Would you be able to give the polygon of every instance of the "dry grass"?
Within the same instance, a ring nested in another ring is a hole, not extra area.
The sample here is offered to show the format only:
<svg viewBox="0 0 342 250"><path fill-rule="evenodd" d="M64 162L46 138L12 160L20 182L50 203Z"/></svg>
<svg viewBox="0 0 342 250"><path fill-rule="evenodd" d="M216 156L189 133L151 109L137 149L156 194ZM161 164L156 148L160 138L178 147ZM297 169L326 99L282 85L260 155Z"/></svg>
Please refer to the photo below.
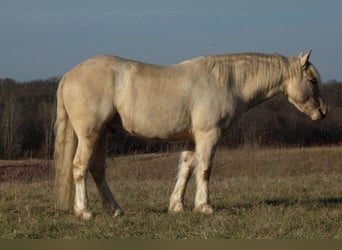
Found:
<svg viewBox="0 0 342 250"><path fill-rule="evenodd" d="M212 215L202 215L191 212L194 196L194 182L190 183L186 198L186 213L174 215L167 213L168 200L173 188L178 154L138 155L108 159L108 180L117 199L126 212L124 217L114 219L101 211L100 200L92 180L89 180L89 191L90 205L97 215L95 220L88 222L81 222L68 213L53 210L52 179L51 171L44 174L32 174L27 178L21 175L13 175L12 179L0 182L0 238L152 238L166 239L185 238L234 238L238 239L255 238L330 238L342 239L342 170L340 161L342 153L342 147L323 147L321 148L287 149L270 149L264 150L249 148L238 150L220 150L216 155L211 183L211 199L217 211Z"/></svg>

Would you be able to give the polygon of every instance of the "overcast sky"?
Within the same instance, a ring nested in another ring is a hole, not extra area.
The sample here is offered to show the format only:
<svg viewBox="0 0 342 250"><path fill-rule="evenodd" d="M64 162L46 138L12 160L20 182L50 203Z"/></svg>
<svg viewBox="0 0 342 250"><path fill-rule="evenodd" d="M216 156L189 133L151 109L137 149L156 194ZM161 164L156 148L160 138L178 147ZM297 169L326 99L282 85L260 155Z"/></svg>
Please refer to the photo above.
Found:
<svg viewBox="0 0 342 250"><path fill-rule="evenodd" d="M253 0L142 0L0 0L0 78L8 77L21 81L61 76L81 61L98 54L113 54L154 64L171 64L200 55L245 52L279 53L286 56L297 55L302 51L313 50L311 60L319 70L324 81L335 79L342 80L342 0L336 0Z"/></svg>

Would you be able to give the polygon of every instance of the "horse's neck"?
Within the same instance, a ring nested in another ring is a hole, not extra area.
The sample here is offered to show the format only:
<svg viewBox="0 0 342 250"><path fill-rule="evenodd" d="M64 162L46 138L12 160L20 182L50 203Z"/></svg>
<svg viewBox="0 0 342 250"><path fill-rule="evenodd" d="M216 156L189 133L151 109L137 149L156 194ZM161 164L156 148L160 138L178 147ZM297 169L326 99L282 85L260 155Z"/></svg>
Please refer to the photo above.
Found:
<svg viewBox="0 0 342 250"><path fill-rule="evenodd" d="M236 90L241 100L246 104L247 108L253 107L283 92L283 78L284 68L280 67L273 67L268 69L268 72L259 73L253 76L247 76L245 80L240 82L236 86L237 90Z"/></svg>
<svg viewBox="0 0 342 250"><path fill-rule="evenodd" d="M263 102L282 92L282 83L280 80L268 81L270 82L264 81L253 81L249 80L239 86L240 99L246 104L247 108L250 108L262 103Z"/></svg>

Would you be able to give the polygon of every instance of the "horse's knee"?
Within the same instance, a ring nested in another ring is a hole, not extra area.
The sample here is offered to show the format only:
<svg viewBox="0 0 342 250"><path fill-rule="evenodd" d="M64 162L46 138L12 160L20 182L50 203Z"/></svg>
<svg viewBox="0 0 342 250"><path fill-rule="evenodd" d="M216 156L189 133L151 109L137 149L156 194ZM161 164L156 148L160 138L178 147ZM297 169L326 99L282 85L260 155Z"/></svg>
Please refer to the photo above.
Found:
<svg viewBox="0 0 342 250"><path fill-rule="evenodd" d="M202 179L206 181L209 181L211 173L211 167L208 168L204 170L202 170L200 174Z"/></svg>
<svg viewBox="0 0 342 250"><path fill-rule="evenodd" d="M186 151L186 152L182 154L182 158L183 162L188 163L186 164L191 164L193 160L194 156L194 152L190 151Z"/></svg>
<svg viewBox="0 0 342 250"><path fill-rule="evenodd" d="M84 180L85 179L87 174L87 170L86 168L81 166L81 167L76 166L78 165L74 165L73 169L72 172L73 170L73 175L75 183L77 183Z"/></svg>

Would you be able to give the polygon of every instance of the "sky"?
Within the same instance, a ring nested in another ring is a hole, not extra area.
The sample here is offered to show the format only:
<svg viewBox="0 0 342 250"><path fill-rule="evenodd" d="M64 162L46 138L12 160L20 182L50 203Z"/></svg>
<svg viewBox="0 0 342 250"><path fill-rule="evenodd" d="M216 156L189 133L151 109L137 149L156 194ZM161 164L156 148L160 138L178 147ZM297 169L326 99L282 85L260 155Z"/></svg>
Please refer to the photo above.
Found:
<svg viewBox="0 0 342 250"><path fill-rule="evenodd" d="M342 0L336 0L249 0L111 0L0 0L0 78L8 77L20 81L59 77L84 60L99 54L111 54L154 64L168 65L201 55L247 52L277 53L287 56L296 56L302 51L312 50L311 61L317 68L321 75L323 81L342 80Z"/></svg>

